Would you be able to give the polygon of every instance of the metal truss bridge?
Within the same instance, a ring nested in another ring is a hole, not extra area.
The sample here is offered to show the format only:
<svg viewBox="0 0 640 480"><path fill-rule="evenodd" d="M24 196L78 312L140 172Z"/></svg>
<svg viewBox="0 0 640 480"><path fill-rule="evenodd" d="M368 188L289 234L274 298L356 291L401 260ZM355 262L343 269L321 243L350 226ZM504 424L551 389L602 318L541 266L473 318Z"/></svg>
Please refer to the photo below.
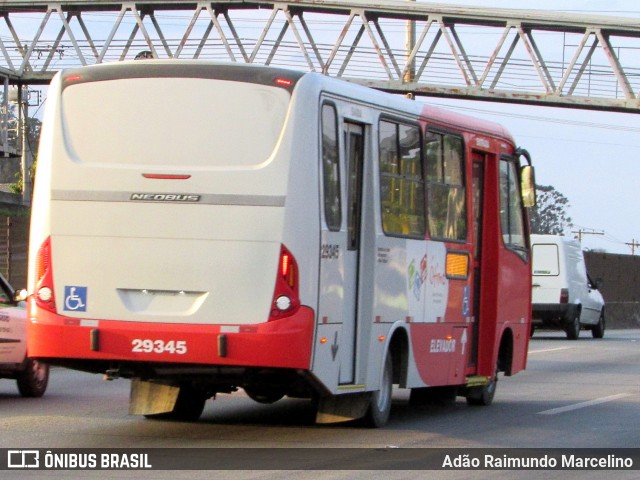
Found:
<svg viewBox="0 0 640 480"><path fill-rule="evenodd" d="M9 85L46 84L60 68L132 59L139 55L157 58L201 59L283 66L321 73L395 93L463 98L640 113L640 19L568 14L555 12L450 6L427 2L384 0L307 0L273 1L226 0L214 1L154 1L76 0L56 1L8 0L0 3L0 81L4 80L4 108L6 112Z"/></svg>

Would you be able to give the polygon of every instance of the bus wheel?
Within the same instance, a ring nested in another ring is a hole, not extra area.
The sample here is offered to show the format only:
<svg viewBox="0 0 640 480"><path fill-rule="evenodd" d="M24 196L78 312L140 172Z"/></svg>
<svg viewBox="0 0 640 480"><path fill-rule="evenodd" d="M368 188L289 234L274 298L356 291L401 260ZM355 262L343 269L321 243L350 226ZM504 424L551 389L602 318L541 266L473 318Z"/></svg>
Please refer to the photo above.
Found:
<svg viewBox="0 0 640 480"><path fill-rule="evenodd" d="M48 384L49 374L49 366L46 364L34 359L25 359L25 369L17 374L17 386L22 397L42 397L46 390Z"/></svg>
<svg viewBox="0 0 640 480"><path fill-rule="evenodd" d="M497 369L493 378L487 385L469 388L466 398L468 405L475 406L488 406L492 404L495 394L497 386Z"/></svg>
<svg viewBox="0 0 640 480"><path fill-rule="evenodd" d="M374 428L379 428L383 426L387 423L390 413L392 401L393 367L391 352L388 352L384 363L384 367L380 387L380 389L372 393L369 407L365 416L364 421L367 426Z"/></svg>
<svg viewBox="0 0 640 480"><path fill-rule="evenodd" d="M190 386L181 386L176 402L172 411L164 413L145 415L145 417L151 419L172 420L192 422L197 421L203 412L207 397L204 393Z"/></svg>
<svg viewBox="0 0 640 480"><path fill-rule="evenodd" d="M593 338L600 339L604 337L605 327L605 323L604 312L601 312L598 322L595 326L592 327L592 334Z"/></svg>

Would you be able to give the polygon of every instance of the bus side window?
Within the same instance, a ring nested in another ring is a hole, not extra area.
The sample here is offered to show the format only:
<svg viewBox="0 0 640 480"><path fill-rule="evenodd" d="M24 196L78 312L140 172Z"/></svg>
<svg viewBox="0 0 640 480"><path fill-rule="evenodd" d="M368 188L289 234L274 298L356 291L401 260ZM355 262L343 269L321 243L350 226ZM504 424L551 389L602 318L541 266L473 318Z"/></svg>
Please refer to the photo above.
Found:
<svg viewBox="0 0 640 480"><path fill-rule="evenodd" d="M450 134L428 131L426 138L427 203L427 207L429 231L431 238L460 241L464 241L467 236L466 201L465 189L463 141L461 137Z"/></svg>
<svg viewBox="0 0 640 480"><path fill-rule="evenodd" d="M339 156L337 124L337 116L335 106L325 103L322 107L322 160L323 176L324 198L324 213L327 226L331 231L339 231L342 223L340 185Z"/></svg>
<svg viewBox="0 0 640 480"><path fill-rule="evenodd" d="M422 162L422 151L421 132L419 126L402 124L390 121L380 121L379 128L379 156L382 220L383 229L386 234L413 237L423 237L425 233L424 184L424 178Z"/></svg>

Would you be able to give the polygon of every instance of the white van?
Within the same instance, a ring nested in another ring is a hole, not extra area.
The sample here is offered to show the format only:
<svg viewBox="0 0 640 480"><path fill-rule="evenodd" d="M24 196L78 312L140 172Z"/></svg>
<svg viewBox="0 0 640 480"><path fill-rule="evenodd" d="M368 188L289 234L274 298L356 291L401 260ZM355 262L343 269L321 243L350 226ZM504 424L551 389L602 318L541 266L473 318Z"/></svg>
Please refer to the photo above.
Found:
<svg viewBox="0 0 640 480"><path fill-rule="evenodd" d="M580 244L577 240L554 235L531 235L533 257L532 270L533 279L532 284L532 331L536 326L553 327L560 327L564 329L568 339L577 340L582 328L590 329L594 338L603 338L605 328L604 301L594 282L588 276Z"/></svg>

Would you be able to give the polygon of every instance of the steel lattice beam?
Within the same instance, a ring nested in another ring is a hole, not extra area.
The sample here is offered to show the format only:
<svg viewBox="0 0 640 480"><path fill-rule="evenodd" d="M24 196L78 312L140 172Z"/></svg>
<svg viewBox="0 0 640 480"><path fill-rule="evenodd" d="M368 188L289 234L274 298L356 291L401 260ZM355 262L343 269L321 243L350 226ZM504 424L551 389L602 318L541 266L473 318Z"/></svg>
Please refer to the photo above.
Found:
<svg viewBox="0 0 640 480"><path fill-rule="evenodd" d="M47 2L11 0L0 3L0 75L13 83L46 83L59 68L130 59L143 51L156 58L189 58L278 65L323 73L396 93L476 98L488 100L636 112L640 111L640 24L636 19L512 10L445 6L440 4L382 0L371 3L359 0L225 1L154 1L72 0ZM416 33L408 44L406 32L409 24Z"/></svg>

